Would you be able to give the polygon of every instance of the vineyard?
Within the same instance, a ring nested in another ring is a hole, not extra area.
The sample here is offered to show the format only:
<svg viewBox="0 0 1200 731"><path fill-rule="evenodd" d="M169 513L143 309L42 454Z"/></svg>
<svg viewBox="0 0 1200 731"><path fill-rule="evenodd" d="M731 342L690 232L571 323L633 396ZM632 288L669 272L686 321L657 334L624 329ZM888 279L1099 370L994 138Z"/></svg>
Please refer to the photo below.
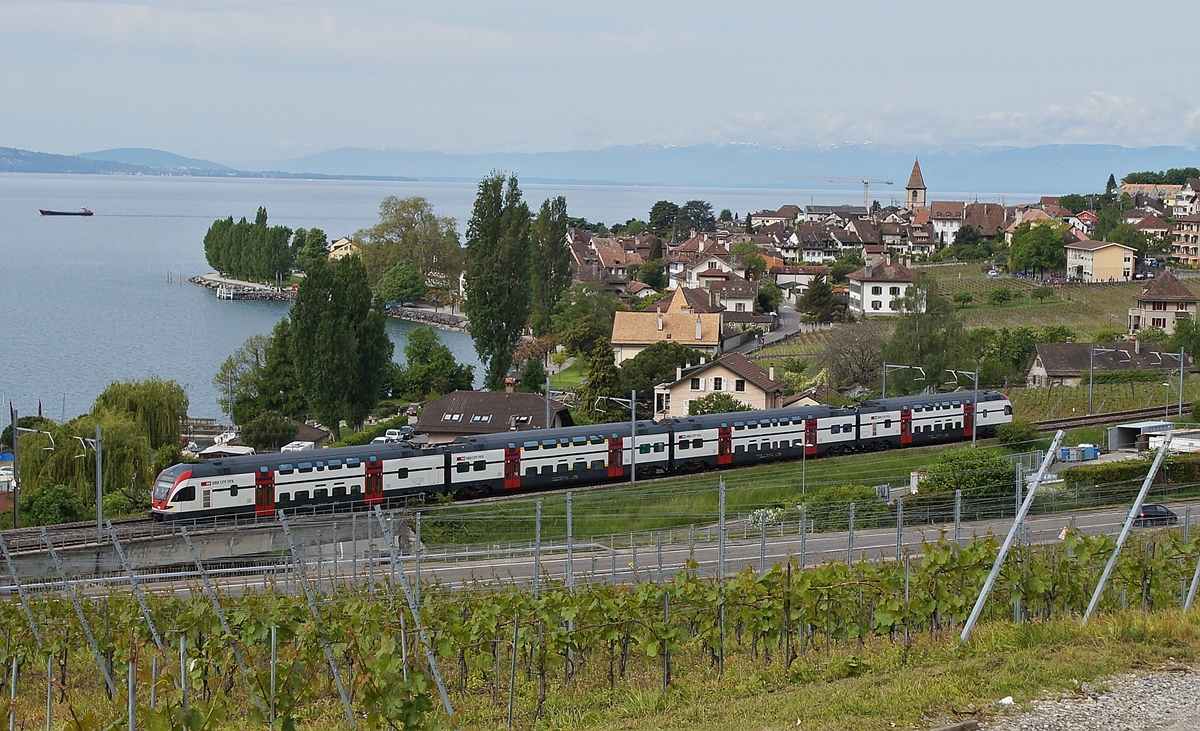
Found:
<svg viewBox="0 0 1200 731"><path fill-rule="evenodd" d="M748 569L722 582L691 569L662 584L647 577L628 586L587 583L575 588L549 580L530 588L477 585L421 587L418 625L400 588L386 580L366 588L343 585L324 594L292 595L279 587L219 595L148 595L145 614L133 594L115 592L83 599L79 613L67 596L30 596L27 613L16 598L0 605L0 650L18 728L42 728L49 712L54 726L80 729L123 728L131 708L141 729L285 728L506 728L573 728L652 716L692 693L750 697L769 691L822 686L840 678L869 677L899 650L912 664L953 644L953 633L967 617L998 549L991 537L960 546L942 539L899 561L830 562L805 570L793 561L759 573ZM1072 532L1052 547L1023 546L1011 553L983 618L990 623L1065 626L1082 614L1115 539ZM1200 541L1167 531L1138 534L1126 546L1104 596L1100 611L1119 619L1127 613L1176 613L1186 597L1200 551ZM948 711L934 693L925 706L905 708L898 721ZM435 660L454 719L448 718L429 658ZM963 657L986 650L987 639L966 646Z"/></svg>

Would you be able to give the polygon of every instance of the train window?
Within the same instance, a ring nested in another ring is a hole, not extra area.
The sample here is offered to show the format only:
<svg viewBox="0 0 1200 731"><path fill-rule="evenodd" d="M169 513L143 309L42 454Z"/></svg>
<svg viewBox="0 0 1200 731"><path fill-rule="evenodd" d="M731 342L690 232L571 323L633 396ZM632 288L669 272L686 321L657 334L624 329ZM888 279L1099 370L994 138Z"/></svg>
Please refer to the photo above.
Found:
<svg viewBox="0 0 1200 731"><path fill-rule="evenodd" d="M323 499L328 497L328 488L319 488L314 490L313 495L314 499Z"/></svg>
<svg viewBox="0 0 1200 731"><path fill-rule="evenodd" d="M402 467L397 470L397 479L408 479L409 475L409 469L405 467Z"/></svg>
<svg viewBox="0 0 1200 731"><path fill-rule="evenodd" d="M335 486L332 490L333 497L344 497L346 494L346 490L345 486Z"/></svg>
<svg viewBox="0 0 1200 731"><path fill-rule="evenodd" d="M554 470L554 466L550 465L543 465L540 472L544 475L552 474Z"/></svg>
<svg viewBox="0 0 1200 731"><path fill-rule="evenodd" d="M378 464L380 461L378 457L374 455L371 455L368 459L368 463L372 465Z"/></svg>
<svg viewBox="0 0 1200 731"><path fill-rule="evenodd" d="M747 453L757 451L758 447L757 443L749 443L746 448Z"/></svg>
<svg viewBox="0 0 1200 731"><path fill-rule="evenodd" d="M604 460L593 460L590 464L590 469L605 469L606 465Z"/></svg>
<svg viewBox="0 0 1200 731"><path fill-rule="evenodd" d="M469 472L471 467L470 463L466 462L461 462L456 465L456 471L459 473L464 473Z"/></svg>
<svg viewBox="0 0 1200 731"><path fill-rule="evenodd" d="M651 450L651 444L642 444L638 446L638 452L641 454L649 454Z"/></svg>
<svg viewBox="0 0 1200 731"><path fill-rule="evenodd" d="M689 449L690 441L686 439L681 439L678 444L678 449L683 450Z"/></svg>
<svg viewBox="0 0 1200 731"><path fill-rule="evenodd" d="M735 453L739 454L745 451L744 447L741 445L737 445L734 449Z"/></svg>
<svg viewBox="0 0 1200 731"><path fill-rule="evenodd" d="M566 447L571 444L570 438L564 437L559 440L560 446Z"/></svg>
<svg viewBox="0 0 1200 731"><path fill-rule="evenodd" d="M758 425L758 422L751 420L746 423L748 429L756 429Z"/></svg>
<svg viewBox="0 0 1200 731"><path fill-rule="evenodd" d="M487 465L486 460L480 460L473 461L472 468L475 471L484 471Z"/></svg>
<svg viewBox="0 0 1200 731"><path fill-rule="evenodd" d="M556 470L559 473L564 473L568 472L568 465L565 461L556 465Z"/></svg>
<svg viewBox="0 0 1200 731"><path fill-rule="evenodd" d="M317 471L322 471L326 468L324 462L320 461L316 461L314 464Z"/></svg>
<svg viewBox="0 0 1200 731"><path fill-rule="evenodd" d="M579 460L573 463L571 467L571 471L582 470L587 470L587 465L586 461Z"/></svg>
<svg viewBox="0 0 1200 731"><path fill-rule="evenodd" d="M892 427L892 419L889 418L884 420L884 428L889 429Z"/></svg>
<svg viewBox="0 0 1200 731"><path fill-rule="evenodd" d="M588 441L587 437L579 436L581 437L575 437L571 439L572 444L576 446L580 446L587 445Z"/></svg>
<svg viewBox="0 0 1200 731"><path fill-rule="evenodd" d="M942 404L941 405L943 409L949 409L951 405L950 402L942 402Z"/></svg>
<svg viewBox="0 0 1200 731"><path fill-rule="evenodd" d="M332 459L327 462L328 469L333 470L342 469L342 464L341 460L336 459Z"/></svg>
<svg viewBox="0 0 1200 731"><path fill-rule="evenodd" d="M345 463L347 468L355 468L361 465L361 461L357 458L348 458Z"/></svg>
<svg viewBox="0 0 1200 731"><path fill-rule="evenodd" d="M847 425L843 425L843 432L846 433L851 433L853 430L853 424L845 424Z"/></svg>
<svg viewBox="0 0 1200 731"><path fill-rule="evenodd" d="M962 427L962 423L960 422L955 422L954 428L957 429L961 429Z"/></svg>
<svg viewBox="0 0 1200 731"><path fill-rule="evenodd" d="M830 426L830 433L835 434L840 432L840 426L835 424Z"/></svg>
<svg viewBox="0 0 1200 731"><path fill-rule="evenodd" d="M312 463L304 462L300 462L297 466L299 472L305 473L313 471L313 467Z"/></svg>
<svg viewBox="0 0 1200 731"><path fill-rule="evenodd" d="M665 443L660 442L656 442L653 446L654 452L660 453L665 451Z"/></svg>
<svg viewBox="0 0 1200 731"><path fill-rule="evenodd" d="M558 445L557 441L552 439L542 441L541 445L543 449L552 449L557 447Z"/></svg>
<svg viewBox="0 0 1200 731"><path fill-rule="evenodd" d="M277 497L277 503L287 503L291 501L291 495L288 493L279 493Z"/></svg>
<svg viewBox="0 0 1200 731"><path fill-rule="evenodd" d="M309 491L305 490L299 490L294 493L294 497L296 501L309 500Z"/></svg>
<svg viewBox="0 0 1200 731"><path fill-rule="evenodd" d="M291 474L294 470L293 465L289 464L280 464L277 470L279 474Z"/></svg>
<svg viewBox="0 0 1200 731"><path fill-rule="evenodd" d="M525 472L526 476L533 476L537 475L538 471L537 467L527 467Z"/></svg>
<svg viewBox="0 0 1200 731"><path fill-rule="evenodd" d="M540 447L537 441L525 441L522 446L524 450L530 450L528 451L536 450Z"/></svg>
<svg viewBox="0 0 1200 731"><path fill-rule="evenodd" d="M205 489L202 493L202 507L207 508L211 507L212 503L211 498L211 490Z"/></svg>
<svg viewBox="0 0 1200 731"><path fill-rule="evenodd" d="M702 448L704 445L704 440L701 438L697 438L692 440L692 448Z"/></svg>
<svg viewBox="0 0 1200 731"><path fill-rule="evenodd" d="M737 430L742 430L746 427L745 426L743 422L734 422L734 429Z"/></svg>
<svg viewBox="0 0 1200 731"><path fill-rule="evenodd" d="M351 495L358 495L361 491L361 486L356 484L350 486L349 491Z"/></svg>
<svg viewBox="0 0 1200 731"><path fill-rule="evenodd" d="M229 490L230 497L237 497L240 488L236 485L232 485Z"/></svg>
<svg viewBox="0 0 1200 731"><path fill-rule="evenodd" d="M920 406L916 406L911 410L915 413L919 413L923 410Z"/></svg>
<svg viewBox="0 0 1200 731"><path fill-rule="evenodd" d="M954 401L950 403L952 404L951 405L956 408L961 406L961 403L958 401Z"/></svg>
<svg viewBox="0 0 1200 731"><path fill-rule="evenodd" d="M593 435L588 438L590 444L597 445L601 445L605 443L604 437L599 435Z"/></svg>

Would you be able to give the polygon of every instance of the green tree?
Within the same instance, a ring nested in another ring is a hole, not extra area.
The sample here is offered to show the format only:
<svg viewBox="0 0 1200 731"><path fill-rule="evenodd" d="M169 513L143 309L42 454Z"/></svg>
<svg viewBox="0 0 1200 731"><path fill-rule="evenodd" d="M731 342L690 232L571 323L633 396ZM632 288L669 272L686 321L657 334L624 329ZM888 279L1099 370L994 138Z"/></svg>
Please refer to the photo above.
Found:
<svg viewBox="0 0 1200 731"><path fill-rule="evenodd" d="M1190 316L1182 314L1177 317L1173 335L1164 344L1168 350L1177 351L1181 348L1194 357L1200 352L1200 327ZM1196 400L1200 404L1200 399Z"/></svg>
<svg viewBox="0 0 1200 731"><path fill-rule="evenodd" d="M458 390L472 390L474 375L472 366L457 363L450 349L441 342L433 327L423 326L410 331L404 351L406 363L394 375L393 391L416 399L433 398Z"/></svg>
<svg viewBox="0 0 1200 731"><path fill-rule="evenodd" d="M920 484L920 493L952 493L961 489L965 498L1011 495L1014 488L1014 473L1009 463L989 450L964 447L943 452L928 469L929 476Z"/></svg>
<svg viewBox="0 0 1200 731"><path fill-rule="evenodd" d="M588 364L588 379L581 392L580 399L580 409L588 420L594 423L621 421L628 418L628 411L606 398L623 396L620 390L620 374L615 364L611 344L607 337L593 342L587 354Z"/></svg>
<svg viewBox="0 0 1200 731"><path fill-rule="evenodd" d="M307 412L308 405L300 385L292 355L292 333L291 320L285 316L277 323L270 336L265 353L265 363L259 378L258 389L258 411L269 410L276 410L290 417L297 417Z"/></svg>
<svg viewBox="0 0 1200 731"><path fill-rule="evenodd" d="M546 370L541 360L536 358L530 358L525 364L518 387L522 391L533 393L544 393L547 376Z"/></svg>
<svg viewBox="0 0 1200 731"><path fill-rule="evenodd" d="M1117 189L1117 183L1115 177L1115 175L1110 173L1110 175L1106 183L1105 190L1106 194L1113 194Z"/></svg>
<svg viewBox="0 0 1200 731"><path fill-rule="evenodd" d="M911 370L895 373L896 393L940 384L947 369L959 368L968 362L966 347L967 342L961 321L951 302L939 293L937 280L925 273L917 275L906 296L900 299L900 314L897 318L892 337L884 347L884 361L923 368L925 381L915 381L919 373ZM894 382L890 376L889 387Z"/></svg>
<svg viewBox="0 0 1200 731"><path fill-rule="evenodd" d="M1030 296L1037 299L1041 302L1053 296L1053 289L1048 286L1039 286L1030 291Z"/></svg>
<svg viewBox="0 0 1200 731"><path fill-rule="evenodd" d="M723 208L718 215L718 220L722 222L729 222L734 220L734 215L731 210L727 208Z"/></svg>
<svg viewBox="0 0 1200 731"><path fill-rule="evenodd" d="M555 336L569 354L578 357L585 357L591 352L593 344L601 340L608 341L611 336L616 311L625 307L615 295L602 291L599 283L590 282L577 284L565 293L559 302L552 320Z"/></svg>
<svg viewBox="0 0 1200 731"><path fill-rule="evenodd" d="M796 306L797 310L814 316L822 322L829 320L834 313L842 309L838 301L833 295L832 286L823 275L818 275L812 278L804 292L797 300Z"/></svg>
<svg viewBox="0 0 1200 731"><path fill-rule="evenodd" d="M258 403L263 372L267 359L266 355L270 340L269 336L253 335L224 361L211 382L218 395L217 400L223 411L229 415L234 424L246 423L261 410Z"/></svg>
<svg viewBox="0 0 1200 731"><path fill-rule="evenodd" d="M531 322L533 334L539 338L552 330L552 314L558 301L571 282L571 252L566 240L567 230L567 203L565 197L560 196L543 202L538 215L533 221L530 246L529 277L531 300Z"/></svg>
<svg viewBox="0 0 1200 731"><path fill-rule="evenodd" d="M340 421L359 426L379 398L394 347L385 330L385 314L373 305L364 265L358 258L350 255L332 264L313 259L304 281L300 284L291 313L291 344L297 379L307 402L316 416L333 433L335 440L340 438Z"/></svg>
<svg viewBox="0 0 1200 731"><path fill-rule="evenodd" d="M663 290L668 286L667 275L667 264L665 260L661 258L652 258L643 264L638 270L638 280L659 291Z"/></svg>
<svg viewBox="0 0 1200 731"><path fill-rule="evenodd" d="M82 521L89 517L89 510L75 490L60 484L44 484L34 490L22 490L21 495L20 515L23 526L43 526Z"/></svg>
<svg viewBox="0 0 1200 731"><path fill-rule="evenodd" d="M1135 225L1122 221L1109 230L1104 240L1134 248L1139 258L1144 257L1147 251L1148 239L1145 233Z"/></svg>
<svg viewBox="0 0 1200 731"><path fill-rule="evenodd" d="M468 228L466 249L469 262L466 277L466 301L463 309L472 323L471 332L476 350L485 366L485 386L495 390L501 389L512 361L512 354L529 318L531 304L529 287L530 211L522 199L516 175L506 178L496 171L481 182Z"/></svg>
<svg viewBox="0 0 1200 731"><path fill-rule="evenodd" d="M1155 326L1141 328L1137 333L1137 339L1142 342L1151 343L1163 343L1168 341L1169 337L1163 328Z"/></svg>
<svg viewBox="0 0 1200 731"><path fill-rule="evenodd" d="M772 313L777 312L783 296L782 291L771 279L766 278L759 281L759 289L757 297L756 304L760 311L766 313Z"/></svg>
<svg viewBox="0 0 1200 731"><path fill-rule="evenodd" d="M1058 205L1070 210L1074 215L1088 209L1089 205L1087 199L1078 194L1070 194L1059 197Z"/></svg>
<svg viewBox="0 0 1200 731"><path fill-rule="evenodd" d="M1013 234L1010 257L1011 265L1015 270L1030 270L1043 273L1048 269L1052 270L1065 268L1065 254L1063 246L1063 237L1065 230L1065 225L1041 221L1033 223L1025 223L1020 225Z"/></svg>
<svg viewBox="0 0 1200 731"><path fill-rule="evenodd" d="M972 293L966 290L962 290L955 293L952 297L952 301L960 307L964 307L972 303L974 299L974 297Z"/></svg>
<svg viewBox="0 0 1200 731"><path fill-rule="evenodd" d="M254 223L250 223L244 218L235 223L232 217L214 222L206 233L204 240L204 248L207 261L216 270L238 278L260 281L274 281L286 277L294 263L295 257L289 245L290 229L282 226L268 227L266 208L259 207Z"/></svg>
<svg viewBox="0 0 1200 731"><path fill-rule="evenodd" d="M657 238L670 238L674 235L675 220L679 213L679 206L669 201L662 200L655 203L649 211L649 229Z"/></svg>
<svg viewBox="0 0 1200 731"><path fill-rule="evenodd" d="M154 449L170 444L179 444L183 421L187 418L189 400L183 387L175 381L154 377L141 381L113 382L98 395L93 406L93 413L104 411L126 414L136 422L148 438L150 447Z"/></svg>
<svg viewBox="0 0 1200 731"><path fill-rule="evenodd" d="M997 436L1000 444L1009 449L1016 451L1030 451L1039 440L1038 428L1031 422L1023 420L1015 420L1007 424L1002 424L997 427Z"/></svg>
<svg viewBox="0 0 1200 731"><path fill-rule="evenodd" d="M639 394L639 403L649 407L653 401L653 390L658 384L674 382L677 367L700 363L704 354L673 341L659 341L640 351L634 358L624 361L619 368L619 393L635 391ZM650 413L648 409L643 413Z"/></svg>
<svg viewBox="0 0 1200 731"><path fill-rule="evenodd" d="M688 405L688 412L690 416L701 415L739 412L752 410L754 408L742 402L725 392L716 392L691 401Z"/></svg>
<svg viewBox="0 0 1200 731"><path fill-rule="evenodd" d="M996 306L1002 306L1013 300L1013 293L1010 288L1001 286L994 289L989 293L988 298L989 303Z"/></svg>
<svg viewBox="0 0 1200 731"><path fill-rule="evenodd" d="M1042 343L1064 343L1072 341L1076 339L1076 334L1072 329L1067 326L1061 325L1051 325L1045 327L1037 333L1037 342Z"/></svg>
<svg viewBox="0 0 1200 731"><path fill-rule="evenodd" d="M267 411L258 415L242 427L240 438L248 445L258 451L269 450L276 450L292 441L298 432L298 427L278 412Z"/></svg>
<svg viewBox="0 0 1200 731"><path fill-rule="evenodd" d="M297 237L301 238L302 244L299 248L296 258L297 263L306 271L313 266L326 262L328 258L329 246L327 237L324 231L318 228L297 231Z"/></svg>
<svg viewBox="0 0 1200 731"><path fill-rule="evenodd" d="M860 249L854 249L841 254L836 258L834 263L830 267L830 275L834 282L843 282L847 281L847 275L865 266L865 262L862 257Z"/></svg>
<svg viewBox="0 0 1200 731"><path fill-rule="evenodd" d="M715 231L715 218L711 204L701 200L689 200L681 207L675 220L675 229L679 238L686 238L692 229L700 232L708 232Z"/></svg>
<svg viewBox="0 0 1200 731"><path fill-rule="evenodd" d="M463 259L455 218L436 215L432 204L423 197L400 198L390 195L379 204L379 221L375 226L355 233L354 238L358 243L358 252L364 263L370 285L375 286L386 273L402 261L411 262L422 275L425 284L441 289L456 290Z"/></svg>
<svg viewBox="0 0 1200 731"><path fill-rule="evenodd" d="M379 281L376 287L376 293L381 304L388 304L396 302L405 302L423 299L427 291L426 280L421 271L410 260L402 259L389 269Z"/></svg>

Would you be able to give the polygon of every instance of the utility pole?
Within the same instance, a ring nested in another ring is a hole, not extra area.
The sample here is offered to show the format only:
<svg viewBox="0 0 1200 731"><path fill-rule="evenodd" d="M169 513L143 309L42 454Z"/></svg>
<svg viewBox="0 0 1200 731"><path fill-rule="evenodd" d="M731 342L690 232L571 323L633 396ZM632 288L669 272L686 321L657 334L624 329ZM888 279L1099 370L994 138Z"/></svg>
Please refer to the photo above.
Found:
<svg viewBox="0 0 1200 731"><path fill-rule="evenodd" d="M631 436L630 440L631 454L630 460L631 470L631 484L636 483L636 389L631 392L630 406L631 410Z"/></svg>
<svg viewBox="0 0 1200 731"><path fill-rule="evenodd" d="M102 501L103 494L102 467L102 446L101 441L102 433L101 426L97 424L95 430L95 441L94 446L96 457L96 515L98 535L98 542L103 542L104 531Z"/></svg>
<svg viewBox="0 0 1200 731"><path fill-rule="evenodd" d="M18 447L19 431L18 424L19 416L17 411L13 409L10 402L10 412L12 427L13 469L12 487L13 509L13 529L20 528L19 519L19 466Z"/></svg>

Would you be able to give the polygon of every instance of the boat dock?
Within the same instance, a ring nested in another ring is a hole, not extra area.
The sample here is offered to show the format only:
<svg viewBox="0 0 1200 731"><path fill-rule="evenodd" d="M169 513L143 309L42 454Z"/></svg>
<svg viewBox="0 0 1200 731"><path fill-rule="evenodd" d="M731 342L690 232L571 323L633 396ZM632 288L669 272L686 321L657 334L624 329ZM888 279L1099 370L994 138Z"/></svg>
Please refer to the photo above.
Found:
<svg viewBox="0 0 1200 731"><path fill-rule="evenodd" d="M188 280L191 284L215 290L218 300L251 300L294 301L296 291L289 287L280 288L244 281L231 279L214 274L207 274L193 277Z"/></svg>

